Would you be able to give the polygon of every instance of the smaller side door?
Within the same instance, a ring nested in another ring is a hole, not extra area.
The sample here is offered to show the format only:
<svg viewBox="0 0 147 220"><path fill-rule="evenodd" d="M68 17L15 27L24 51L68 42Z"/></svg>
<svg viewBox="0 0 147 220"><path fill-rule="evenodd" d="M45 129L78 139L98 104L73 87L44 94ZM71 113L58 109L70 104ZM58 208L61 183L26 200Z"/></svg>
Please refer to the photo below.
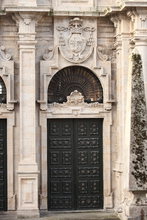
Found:
<svg viewBox="0 0 147 220"><path fill-rule="evenodd" d="M0 119L0 211L7 211L7 120L5 119Z"/></svg>

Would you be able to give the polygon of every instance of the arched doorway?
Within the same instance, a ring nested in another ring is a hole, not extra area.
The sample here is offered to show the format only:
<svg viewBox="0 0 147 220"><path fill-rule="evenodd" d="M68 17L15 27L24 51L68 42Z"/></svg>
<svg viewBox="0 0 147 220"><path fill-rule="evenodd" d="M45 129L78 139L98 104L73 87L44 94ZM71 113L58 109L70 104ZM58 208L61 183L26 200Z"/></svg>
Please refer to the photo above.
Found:
<svg viewBox="0 0 147 220"><path fill-rule="evenodd" d="M48 142L48 210L68 210L103 209L103 145L102 136L103 118L86 118L75 118L49 119L47 124ZM63 69L54 75L49 85L48 92L48 102L51 103L55 102L63 104L62 103L67 101L67 97L74 91L78 91L83 95L85 103L91 103L96 102L103 103L103 92L101 84L99 80L89 69L78 66L71 66Z"/></svg>

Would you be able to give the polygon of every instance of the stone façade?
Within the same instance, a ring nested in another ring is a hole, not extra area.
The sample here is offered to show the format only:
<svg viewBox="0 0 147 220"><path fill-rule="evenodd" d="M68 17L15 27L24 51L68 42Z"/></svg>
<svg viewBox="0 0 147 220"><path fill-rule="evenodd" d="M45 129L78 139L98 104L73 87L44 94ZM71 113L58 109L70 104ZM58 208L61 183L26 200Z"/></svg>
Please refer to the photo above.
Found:
<svg viewBox="0 0 147 220"><path fill-rule="evenodd" d="M5 83L7 90L8 101L6 105L1 105L0 110L0 118L7 118L8 124L8 191L8 210L17 210L19 215L31 214L38 215L40 210L47 209L47 150L46 137L47 133L46 122L48 118L92 118L99 117L104 119L103 135L104 151L104 209L111 209L117 212L122 219L136 218L141 215L141 209L147 215L146 187L144 187L147 179L140 177L139 172L144 173L147 169L141 160L147 156L140 141L139 146L137 151L132 145L131 135L134 128L131 123L132 112L133 107L131 100L132 95L131 90L133 83L132 78L137 70L133 68L132 55L133 51L137 50L142 59L142 80L144 83L145 92L144 103L144 113L147 96L147 78L146 73L147 67L146 63L147 49L147 3L144 1L121 1L109 0L105 1L99 0L58 0L54 1L44 0L33 0L29 1L23 0L3 0L0 4L1 9L0 26L0 75ZM47 89L52 77L62 69L72 65L82 66L91 70L98 78L102 84L104 96L104 104L86 104L81 102L80 104L55 104L49 105L47 102ZM146 134L144 134L144 141L146 141ZM143 153L140 156L141 148Z"/></svg>

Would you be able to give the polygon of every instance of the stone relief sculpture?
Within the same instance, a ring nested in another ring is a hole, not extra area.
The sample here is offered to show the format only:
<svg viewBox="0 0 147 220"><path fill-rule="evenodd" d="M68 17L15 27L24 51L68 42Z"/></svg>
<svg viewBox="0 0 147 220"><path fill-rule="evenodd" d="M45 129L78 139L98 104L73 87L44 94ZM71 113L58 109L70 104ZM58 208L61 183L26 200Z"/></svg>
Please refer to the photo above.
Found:
<svg viewBox="0 0 147 220"><path fill-rule="evenodd" d="M4 46L0 46L0 60L3 61L9 61L11 59L11 55L10 54L6 54L5 51L5 47Z"/></svg>
<svg viewBox="0 0 147 220"><path fill-rule="evenodd" d="M51 104L49 104L50 106L59 107L67 107L71 106L71 107L75 106L90 107L102 107L103 104L99 103L100 102L90 103L85 103L84 101L84 97L79 91L75 90L68 96L67 97L67 102L63 102L61 105L61 103L57 103L55 102Z"/></svg>
<svg viewBox="0 0 147 220"><path fill-rule="evenodd" d="M51 60L53 58L54 54L54 48L48 48L48 53L46 53L43 55L43 59L46 60Z"/></svg>
<svg viewBox="0 0 147 220"><path fill-rule="evenodd" d="M74 91L69 95L71 96L67 96L67 103L71 104L75 104L76 105L80 103L84 103L84 98L82 94L76 90Z"/></svg>
<svg viewBox="0 0 147 220"><path fill-rule="evenodd" d="M101 61L106 61L110 58L109 57L106 53L105 55L105 48L102 46L98 46L97 51L98 56Z"/></svg>
<svg viewBox="0 0 147 220"><path fill-rule="evenodd" d="M83 20L79 18L76 17L76 18L70 20L69 25L69 27L58 26L57 29L59 32L59 48L61 53L64 58L70 62L75 63L81 63L88 59L92 53L94 45L93 33L95 30L95 28L93 27L83 27Z"/></svg>

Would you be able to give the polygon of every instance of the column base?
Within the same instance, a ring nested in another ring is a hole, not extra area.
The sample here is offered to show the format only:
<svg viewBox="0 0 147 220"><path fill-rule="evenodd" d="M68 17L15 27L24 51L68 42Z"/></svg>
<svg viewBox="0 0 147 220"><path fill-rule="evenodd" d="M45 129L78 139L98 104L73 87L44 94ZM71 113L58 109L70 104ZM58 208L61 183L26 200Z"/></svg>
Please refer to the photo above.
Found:
<svg viewBox="0 0 147 220"><path fill-rule="evenodd" d="M104 199L104 208L108 209L112 209L113 207L113 199L112 195L108 196L105 196Z"/></svg>
<svg viewBox="0 0 147 220"><path fill-rule="evenodd" d="M26 173L22 174L18 174L18 209L19 213L22 212L25 214L26 211L26 214L30 212L31 215L31 212L34 213L33 210L35 210L35 213L39 213L38 208L38 173ZM37 215L38 217L38 214Z"/></svg>
<svg viewBox="0 0 147 220"><path fill-rule="evenodd" d="M147 206L139 205L141 206L131 206L130 209L130 218L128 219L132 220L135 220L146 219L147 215Z"/></svg>
<svg viewBox="0 0 147 220"><path fill-rule="evenodd" d="M40 214L39 210L21 210L17 211L17 217L20 218L26 219L31 218L35 218L36 220L39 219L40 215Z"/></svg>

